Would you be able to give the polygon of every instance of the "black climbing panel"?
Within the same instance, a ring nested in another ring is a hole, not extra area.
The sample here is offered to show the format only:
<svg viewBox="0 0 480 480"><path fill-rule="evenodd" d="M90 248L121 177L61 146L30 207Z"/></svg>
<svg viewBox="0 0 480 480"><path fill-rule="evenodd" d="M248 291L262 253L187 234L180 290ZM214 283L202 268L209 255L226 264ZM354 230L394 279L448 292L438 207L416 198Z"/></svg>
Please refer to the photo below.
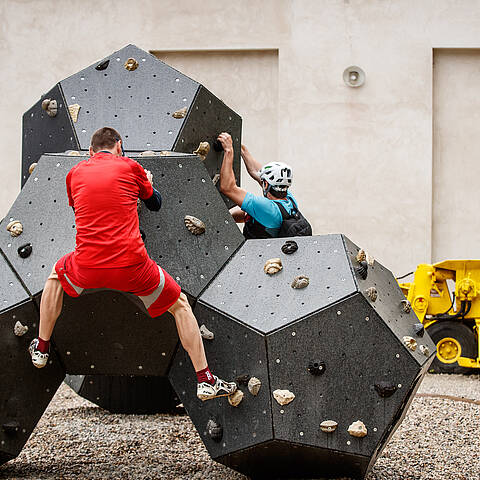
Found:
<svg viewBox="0 0 480 480"><path fill-rule="evenodd" d="M65 376L65 372L54 351L51 355L52 363L47 369L39 370L32 365L27 349L31 340L35 337L38 326L38 311L19 281L0 253L0 303L0 347L2 362L0 374L0 463L5 462L17 456L26 442L55 392ZM29 329L21 337L14 334L14 326L18 322Z"/></svg>
<svg viewBox="0 0 480 480"><path fill-rule="evenodd" d="M78 394L112 413L123 414L138 414L175 413L182 410L177 407L180 402L167 377L116 376L82 375L67 375L65 382Z"/></svg>
<svg viewBox="0 0 480 480"><path fill-rule="evenodd" d="M59 84L57 84L23 115L22 156L22 174L21 183L22 188L29 176L29 168L32 163L36 163L43 154L47 152L63 152L67 150L77 150L79 147L76 134L72 125L71 118L61 89ZM42 108L42 102L45 98L57 101L57 115L51 118Z"/></svg>
<svg viewBox="0 0 480 480"><path fill-rule="evenodd" d="M222 400L214 413L201 403L188 387L191 380L184 352L180 348L174 359L169 377L213 458L245 474L262 477L315 477L322 475L363 478L403 417L424 373L433 358L435 348L429 337L417 338L414 352L404 344L404 338L412 335L414 315L403 312L400 301L402 293L388 271L375 260L368 267L367 279L357 280L357 247L342 235L295 237L299 249L291 255L283 254L281 248L286 239L247 241L200 297L195 310L199 323L204 323L215 335L213 340L205 341L207 352L216 360L211 366L229 379L240 373L260 378L262 396L255 397L243 386L244 399L236 408ZM206 426L210 416L223 428L222 441L211 439ZM284 268L270 277L263 270L265 261L272 258L280 258ZM296 396L289 404L281 404L273 397L276 390L287 390ZM358 421L365 425L368 434L361 438L348 433L349 426ZM309 276L309 285L302 289L293 289L290 282L298 275ZM336 429L329 433L322 430L321 423L329 420L337 423ZM363 291L372 286L378 290L375 302ZM245 419L256 419L245 428ZM265 366L265 345L268 362ZM421 345L429 349L422 353Z"/></svg>

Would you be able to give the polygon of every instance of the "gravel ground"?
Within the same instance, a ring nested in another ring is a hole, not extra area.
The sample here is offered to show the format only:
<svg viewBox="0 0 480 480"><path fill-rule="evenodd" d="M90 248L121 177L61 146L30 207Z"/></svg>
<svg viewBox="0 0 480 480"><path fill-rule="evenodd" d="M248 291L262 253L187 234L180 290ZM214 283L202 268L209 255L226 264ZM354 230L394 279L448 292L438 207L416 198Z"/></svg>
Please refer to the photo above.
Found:
<svg viewBox="0 0 480 480"><path fill-rule="evenodd" d="M0 468L0 478L23 479L206 479L247 479L241 475L212 461L209 456L187 415L155 415L151 416L110 414L78 396L66 386L62 385L19 457ZM480 401L480 379L478 375L465 376L427 375L404 421L378 460L367 480L480 480L480 405L471 402L434 397L430 395L450 395Z"/></svg>

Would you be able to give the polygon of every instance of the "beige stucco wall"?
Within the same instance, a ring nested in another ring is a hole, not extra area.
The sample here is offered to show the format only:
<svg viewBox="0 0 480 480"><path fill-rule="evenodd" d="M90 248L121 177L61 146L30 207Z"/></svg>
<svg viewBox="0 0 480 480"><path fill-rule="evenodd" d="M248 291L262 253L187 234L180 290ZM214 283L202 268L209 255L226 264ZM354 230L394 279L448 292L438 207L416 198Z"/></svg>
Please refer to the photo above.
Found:
<svg viewBox="0 0 480 480"><path fill-rule="evenodd" d="M295 192L307 217L312 221L316 233L343 232L370 251L396 273L402 273L431 257L432 209L432 48L437 47L480 48L480 1L426 0L227 0L220 1L160 0L64 0L0 0L0 53L2 60L0 110L0 145L2 150L0 174L0 216L7 212L19 189L22 113L56 82L128 43L133 43L147 50L278 49L278 133L269 142L278 142L278 157L295 167ZM342 81L342 71L351 64L362 66L366 73L367 83L360 89L347 88ZM259 145L261 141L253 131L246 129L245 142Z"/></svg>

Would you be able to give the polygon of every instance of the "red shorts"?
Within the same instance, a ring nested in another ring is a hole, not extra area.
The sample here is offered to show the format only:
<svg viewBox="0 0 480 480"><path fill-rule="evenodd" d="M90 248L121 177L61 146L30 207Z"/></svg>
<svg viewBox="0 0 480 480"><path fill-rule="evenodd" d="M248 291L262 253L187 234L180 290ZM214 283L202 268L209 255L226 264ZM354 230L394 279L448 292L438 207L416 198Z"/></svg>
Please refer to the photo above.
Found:
<svg viewBox="0 0 480 480"><path fill-rule="evenodd" d="M179 298L181 291L180 287L173 278L150 258L144 263L132 266L117 268L91 268L81 267L76 264L73 251L62 257L55 265L55 270L65 292L72 297L78 297L84 290L93 289L111 289L134 294L141 299L151 317L158 317L167 311Z"/></svg>

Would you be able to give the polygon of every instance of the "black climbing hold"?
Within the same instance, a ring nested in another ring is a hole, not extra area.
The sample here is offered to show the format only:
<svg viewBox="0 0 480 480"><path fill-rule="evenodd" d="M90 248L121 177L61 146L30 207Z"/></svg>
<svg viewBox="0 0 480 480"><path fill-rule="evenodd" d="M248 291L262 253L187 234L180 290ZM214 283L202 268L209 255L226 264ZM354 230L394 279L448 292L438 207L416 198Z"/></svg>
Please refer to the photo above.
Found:
<svg viewBox="0 0 480 480"><path fill-rule="evenodd" d="M298 245L295 241L291 240L287 240L283 246L282 245L281 249L284 254L292 254L298 250Z"/></svg>
<svg viewBox="0 0 480 480"><path fill-rule="evenodd" d="M375 384L374 387L379 396L384 397L382 398L387 398L393 395L397 389L396 385L389 382L383 381L382 381Z"/></svg>
<svg viewBox="0 0 480 480"><path fill-rule="evenodd" d="M219 152L223 151L223 147L219 141L217 140L216 139L213 143L213 147L214 151Z"/></svg>
<svg viewBox="0 0 480 480"><path fill-rule="evenodd" d="M9 421L11 422L7 422L2 425L2 428L5 433L10 434L17 432L19 430L20 424L16 421Z"/></svg>
<svg viewBox="0 0 480 480"><path fill-rule="evenodd" d="M368 274L368 265L367 261L363 260L365 261L361 261L358 267L355 267L355 272L358 276L364 280L367 278Z"/></svg>
<svg viewBox="0 0 480 480"><path fill-rule="evenodd" d="M104 70L108 67L109 63L109 59L106 60L98 64L95 68L96 70L100 71Z"/></svg>
<svg viewBox="0 0 480 480"><path fill-rule="evenodd" d="M324 362L318 361L311 361L308 366L307 369L309 373L315 376L321 375L325 372L326 366Z"/></svg>
<svg viewBox="0 0 480 480"><path fill-rule="evenodd" d="M220 442L223 436L223 427L213 419L210 419L207 423L207 431L210 437L216 442Z"/></svg>
<svg viewBox="0 0 480 480"><path fill-rule="evenodd" d="M423 324L421 323L414 323L413 326L414 333L419 337L423 337L424 335L425 329Z"/></svg>
<svg viewBox="0 0 480 480"><path fill-rule="evenodd" d="M141 237L143 242L145 242L146 236L145 232L141 229L140 230Z"/></svg>
<svg viewBox="0 0 480 480"><path fill-rule="evenodd" d="M30 243L28 243L18 247L17 251L19 256L22 258L26 258L30 256L32 252L32 244Z"/></svg>
<svg viewBox="0 0 480 480"><path fill-rule="evenodd" d="M236 378L236 382L237 384L247 386L251 376L247 374L242 374L244 375L241 375Z"/></svg>

